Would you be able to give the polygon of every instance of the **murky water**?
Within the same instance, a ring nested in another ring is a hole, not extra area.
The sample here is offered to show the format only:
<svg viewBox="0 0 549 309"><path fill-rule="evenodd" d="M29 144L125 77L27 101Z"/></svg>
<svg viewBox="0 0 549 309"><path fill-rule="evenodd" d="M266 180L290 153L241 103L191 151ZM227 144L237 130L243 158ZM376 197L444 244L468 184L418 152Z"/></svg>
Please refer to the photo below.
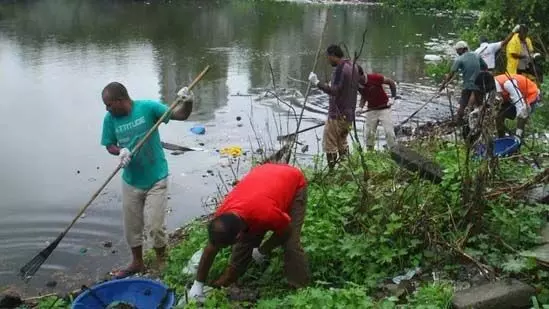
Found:
<svg viewBox="0 0 549 309"><path fill-rule="evenodd" d="M172 100L179 87L187 84L209 63L213 68L195 90L198 101L189 121L161 126L161 134L163 141L206 149L177 156L167 153L171 174L169 228L173 229L204 213L203 202L217 191L218 170L223 178L230 179L233 172L219 165L220 155L214 150L233 145L240 145L246 150L255 145L256 134L266 141L276 140L277 130L286 132L287 107L273 98L260 99L249 89L271 87L272 76L277 87L294 88L303 92L306 85L291 79L305 80L311 68L322 29L324 14L329 9L325 43L344 42L352 52L359 48L364 29L368 28L361 63L367 70L385 74L400 82L399 92L404 98L394 110L394 122L402 120L433 94L432 89L418 84L423 73L424 42L431 37L446 37L458 21L446 17L418 16L406 12L374 6L329 6L285 3L259 3L251 1L175 1L169 4L94 0L43 0L0 5L0 114L2 151L0 161L0 287L13 284L28 295L47 290L44 284L51 279L59 281L58 290L70 289L100 277L115 266L126 262L127 250L122 239L120 179L116 178L69 233L29 285L24 285L16 276L17 270L60 233L115 167L116 160L99 145L104 108L99 93L108 82L116 80L126 85L132 97ZM314 119L325 119L326 95L312 95L302 128L310 125ZM435 118L446 109L441 105L433 104L420 113L423 119ZM206 125L206 135L191 135L189 128L198 123ZM317 71L320 77L329 75L330 68L321 57ZM315 130L303 136L311 144L310 152L316 152ZM101 246L104 241L113 241L112 249ZM207 175L206 170L212 170L215 176Z"/></svg>

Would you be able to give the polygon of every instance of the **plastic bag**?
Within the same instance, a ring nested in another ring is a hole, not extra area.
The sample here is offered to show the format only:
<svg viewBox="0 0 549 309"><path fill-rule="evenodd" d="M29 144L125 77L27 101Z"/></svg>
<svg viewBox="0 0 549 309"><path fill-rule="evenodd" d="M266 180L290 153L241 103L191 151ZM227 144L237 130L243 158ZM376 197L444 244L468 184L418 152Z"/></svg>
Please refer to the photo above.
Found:
<svg viewBox="0 0 549 309"><path fill-rule="evenodd" d="M182 269L182 273L186 275L193 276L195 276L197 272L199 263L202 255L203 253L203 249L200 249L194 253L188 262L186 266Z"/></svg>

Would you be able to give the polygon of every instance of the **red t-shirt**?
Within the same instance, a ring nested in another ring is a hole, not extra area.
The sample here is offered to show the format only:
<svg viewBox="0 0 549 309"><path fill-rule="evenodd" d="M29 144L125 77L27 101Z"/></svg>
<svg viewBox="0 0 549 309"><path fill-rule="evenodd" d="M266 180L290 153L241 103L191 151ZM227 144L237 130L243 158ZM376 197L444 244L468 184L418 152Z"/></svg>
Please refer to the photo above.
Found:
<svg viewBox="0 0 549 309"><path fill-rule="evenodd" d="M250 232L258 232L271 230L280 233L283 229L287 227L291 220L289 214L292 202L297 192L307 184L306 180L302 172L298 169L289 165L281 164L273 164L267 163L254 168L244 177L226 197L223 202L217 210L215 216L225 213L234 213L241 217L246 223Z"/></svg>
<svg viewBox="0 0 549 309"><path fill-rule="evenodd" d="M389 99L383 87L384 76L380 74L367 74L367 83L361 87L360 87L359 91L362 97L366 99L368 109L381 109L386 108L388 103Z"/></svg>

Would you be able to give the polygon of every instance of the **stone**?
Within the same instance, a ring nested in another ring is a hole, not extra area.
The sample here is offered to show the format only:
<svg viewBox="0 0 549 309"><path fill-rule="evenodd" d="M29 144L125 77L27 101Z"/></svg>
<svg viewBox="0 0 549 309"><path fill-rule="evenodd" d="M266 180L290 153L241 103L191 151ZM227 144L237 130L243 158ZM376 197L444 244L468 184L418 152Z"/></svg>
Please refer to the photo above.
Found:
<svg viewBox="0 0 549 309"><path fill-rule="evenodd" d="M5 309L17 308L18 307L23 304L23 302L20 295L14 291L8 290L1 293L0 294L0 308Z"/></svg>
<svg viewBox="0 0 549 309"><path fill-rule="evenodd" d="M537 259L545 262L549 263L549 244L545 244L534 249L533 252L534 252Z"/></svg>
<svg viewBox="0 0 549 309"><path fill-rule="evenodd" d="M464 290L455 293L452 302L453 308L460 309L472 308L481 309L498 309L529 308L531 304L531 296L536 295L536 290L532 287L515 279L509 279L490 283Z"/></svg>

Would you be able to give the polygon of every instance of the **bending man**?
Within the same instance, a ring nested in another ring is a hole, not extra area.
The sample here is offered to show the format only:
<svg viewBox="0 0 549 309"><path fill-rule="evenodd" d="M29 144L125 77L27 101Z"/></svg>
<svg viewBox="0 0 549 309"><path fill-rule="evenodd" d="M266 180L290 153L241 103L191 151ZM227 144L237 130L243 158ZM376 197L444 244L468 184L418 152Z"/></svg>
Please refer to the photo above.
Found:
<svg viewBox="0 0 549 309"><path fill-rule="evenodd" d="M502 74L495 77L496 85L496 90L498 93L498 99L502 101L496 122L497 133L499 137L505 136L505 127L504 125L505 119L514 119L518 117L517 122L516 136L522 138L526 123L534 109L536 104L540 101L541 97L539 89L535 83L523 75L517 74L510 75Z"/></svg>
<svg viewBox="0 0 549 309"><path fill-rule="evenodd" d="M293 287L299 288L308 285L310 278L307 258L301 245L300 236L306 210L307 190L307 183L304 175L300 170L289 165L267 163L252 169L235 187L227 196L216 212L213 219L208 226L209 242L202 255L198 268L197 277L190 291L190 296L200 300L204 298L203 287L210 269L219 250L225 247L233 246L230 262L223 274L214 284L214 286L228 286L237 280L246 270L252 259L261 264L271 253L274 248L281 246L284 250L284 272L289 284ZM272 236L266 241L261 243L267 231L273 231Z"/></svg>

